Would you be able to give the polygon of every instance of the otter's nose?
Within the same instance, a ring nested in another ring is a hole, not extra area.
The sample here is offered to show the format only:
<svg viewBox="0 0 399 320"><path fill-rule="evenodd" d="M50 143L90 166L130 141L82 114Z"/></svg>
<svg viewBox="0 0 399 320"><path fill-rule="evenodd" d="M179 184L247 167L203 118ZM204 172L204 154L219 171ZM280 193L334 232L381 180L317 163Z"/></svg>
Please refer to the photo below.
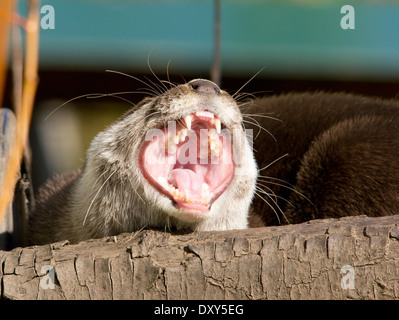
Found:
<svg viewBox="0 0 399 320"><path fill-rule="evenodd" d="M195 91L203 93L214 93L219 94L221 90L220 89L214 82L208 80L200 79L196 79L191 81L188 83L189 88L190 88Z"/></svg>

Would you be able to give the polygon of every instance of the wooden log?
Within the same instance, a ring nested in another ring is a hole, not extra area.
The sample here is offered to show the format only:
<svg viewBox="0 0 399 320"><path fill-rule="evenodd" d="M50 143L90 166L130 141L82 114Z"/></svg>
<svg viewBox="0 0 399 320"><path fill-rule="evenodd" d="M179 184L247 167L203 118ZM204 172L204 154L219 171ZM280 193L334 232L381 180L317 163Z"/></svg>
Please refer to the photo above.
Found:
<svg viewBox="0 0 399 320"><path fill-rule="evenodd" d="M395 299L399 298L399 215L375 218L358 216L339 219L316 220L303 224L275 227L255 228L237 231L195 233L175 235L163 232L150 230L83 242L75 245L62 242L41 246L18 248L8 252L0 251L1 298L14 299Z"/></svg>

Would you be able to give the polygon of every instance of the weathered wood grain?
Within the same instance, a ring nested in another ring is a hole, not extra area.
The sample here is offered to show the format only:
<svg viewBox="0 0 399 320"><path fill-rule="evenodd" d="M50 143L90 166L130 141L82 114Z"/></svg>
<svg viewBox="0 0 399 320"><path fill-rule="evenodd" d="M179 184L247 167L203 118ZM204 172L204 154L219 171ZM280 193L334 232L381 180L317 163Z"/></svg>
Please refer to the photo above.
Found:
<svg viewBox="0 0 399 320"><path fill-rule="evenodd" d="M136 233L89 241L73 245L64 242L35 247L17 248L8 252L0 251L0 261L1 297L8 299L395 299L399 298L399 216L373 218L359 216L340 219L321 220L297 225L260 228L237 231L196 233L180 235L148 230ZM341 281L345 275L340 270L347 264L354 270L354 289L343 289ZM50 277L40 270L46 265L54 268L55 274L54 289L43 289L41 283Z"/></svg>

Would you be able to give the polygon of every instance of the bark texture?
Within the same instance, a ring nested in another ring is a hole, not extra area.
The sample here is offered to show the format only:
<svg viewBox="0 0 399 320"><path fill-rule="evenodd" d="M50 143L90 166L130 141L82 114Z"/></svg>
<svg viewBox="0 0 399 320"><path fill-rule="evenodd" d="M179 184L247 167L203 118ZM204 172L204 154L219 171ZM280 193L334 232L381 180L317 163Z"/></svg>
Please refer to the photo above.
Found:
<svg viewBox="0 0 399 320"><path fill-rule="evenodd" d="M338 219L320 220L302 224L277 227L255 228L241 231L209 232L176 235L150 230L90 241L72 245L65 242L35 247L17 248L11 251L0 251L1 298L12 299L392 299L399 298L399 216L372 218L360 216ZM342 282L348 275L348 268L352 270L352 289L343 287ZM54 288L48 285L51 280L49 269L54 271Z"/></svg>

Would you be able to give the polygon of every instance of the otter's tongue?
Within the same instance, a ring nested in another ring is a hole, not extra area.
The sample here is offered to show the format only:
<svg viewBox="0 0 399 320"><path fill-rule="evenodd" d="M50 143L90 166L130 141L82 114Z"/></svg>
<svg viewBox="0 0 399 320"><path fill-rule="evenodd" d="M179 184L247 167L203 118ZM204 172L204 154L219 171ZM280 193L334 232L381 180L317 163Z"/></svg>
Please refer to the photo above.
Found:
<svg viewBox="0 0 399 320"><path fill-rule="evenodd" d="M173 169L170 174L170 178L168 182L179 190L183 194L187 194L187 190L189 194L195 198L200 198L202 187L203 179L202 175L198 175L190 169Z"/></svg>

